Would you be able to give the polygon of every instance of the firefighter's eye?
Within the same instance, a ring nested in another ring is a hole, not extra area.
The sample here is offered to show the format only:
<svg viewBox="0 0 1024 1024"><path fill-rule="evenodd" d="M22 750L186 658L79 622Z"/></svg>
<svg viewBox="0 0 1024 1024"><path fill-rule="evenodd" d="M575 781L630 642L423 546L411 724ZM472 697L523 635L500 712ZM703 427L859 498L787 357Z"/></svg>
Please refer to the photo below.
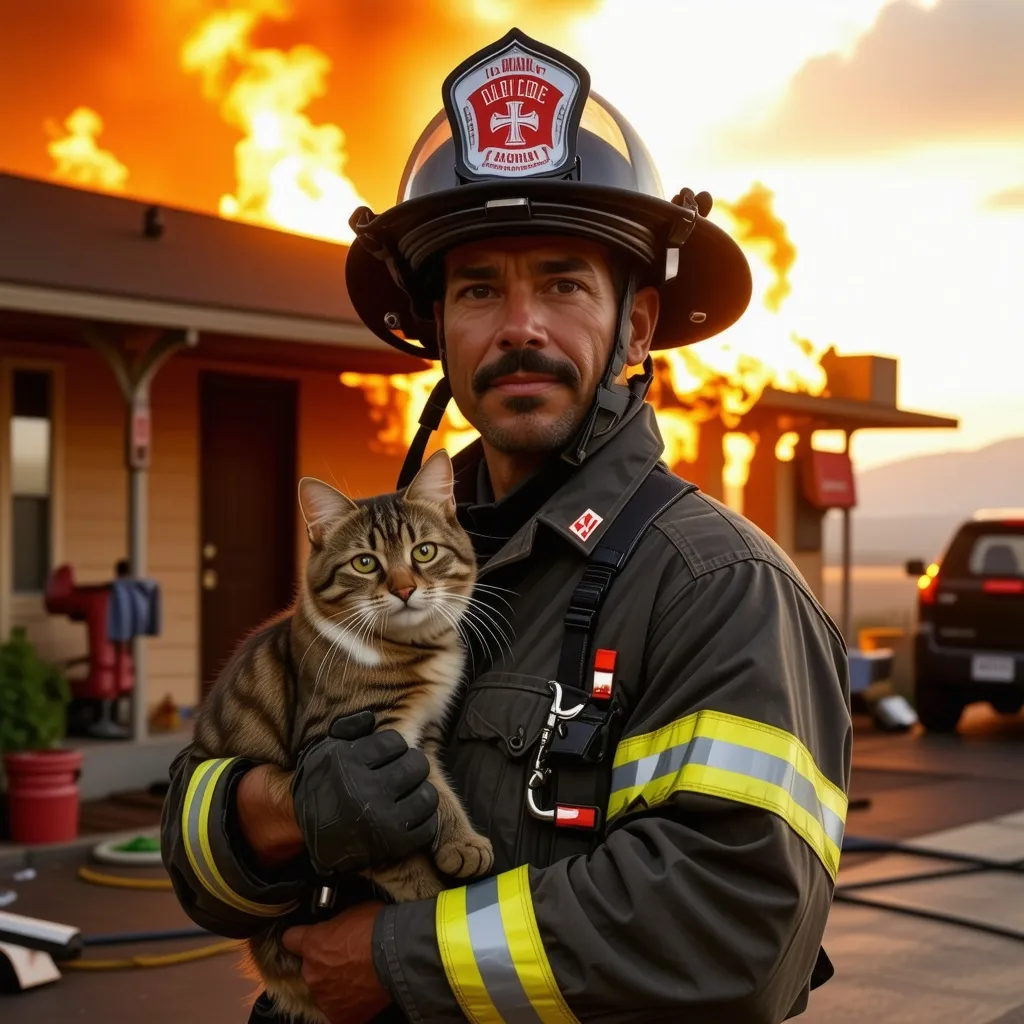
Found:
<svg viewBox="0 0 1024 1024"><path fill-rule="evenodd" d="M568 279L561 279L554 282L553 289L556 293L566 295L580 291L582 287L580 283L576 281Z"/></svg>
<svg viewBox="0 0 1024 1024"><path fill-rule="evenodd" d="M490 298L494 293L490 285L483 284L476 284L468 287L461 292L460 296L478 300Z"/></svg>
<svg viewBox="0 0 1024 1024"><path fill-rule="evenodd" d="M366 554L357 556L351 560L352 567L358 572L362 574L368 574L374 572L379 566L377 559L372 556Z"/></svg>
<svg viewBox="0 0 1024 1024"><path fill-rule="evenodd" d="M416 546L412 550L412 556L415 561L422 564L427 563L434 559L437 554L437 544L426 542Z"/></svg>

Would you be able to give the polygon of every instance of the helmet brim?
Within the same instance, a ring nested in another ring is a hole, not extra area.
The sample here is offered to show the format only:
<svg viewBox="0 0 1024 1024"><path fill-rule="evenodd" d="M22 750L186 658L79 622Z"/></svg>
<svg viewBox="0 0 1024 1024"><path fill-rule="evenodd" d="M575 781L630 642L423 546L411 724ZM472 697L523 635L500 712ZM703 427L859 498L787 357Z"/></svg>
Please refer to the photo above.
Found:
<svg viewBox="0 0 1024 1024"><path fill-rule="evenodd" d="M739 245L719 227L699 215L678 251L677 273L665 280L665 257L680 229L680 207L638 192L555 179L526 179L468 185L400 203L371 221L351 245L346 263L346 281L351 301L360 318L379 338L400 351L427 359L439 359L436 327L423 296L405 290L395 277L416 278L430 259L459 245L486 238L531 235L565 235L599 241L646 268L646 283L656 284L661 295L661 308L652 348L661 349L680 347L717 335L737 321L748 306L752 292L751 270ZM382 256L399 253L395 274Z"/></svg>

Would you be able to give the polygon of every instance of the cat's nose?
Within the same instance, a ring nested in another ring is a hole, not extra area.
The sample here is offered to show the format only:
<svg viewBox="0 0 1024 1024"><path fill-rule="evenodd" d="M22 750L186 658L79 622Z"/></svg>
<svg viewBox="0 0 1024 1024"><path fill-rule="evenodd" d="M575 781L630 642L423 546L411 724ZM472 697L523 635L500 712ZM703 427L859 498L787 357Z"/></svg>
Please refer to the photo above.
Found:
<svg viewBox="0 0 1024 1024"><path fill-rule="evenodd" d="M415 585L414 586L406 587L392 589L392 593L399 597L404 602L407 604L412 594L416 589Z"/></svg>

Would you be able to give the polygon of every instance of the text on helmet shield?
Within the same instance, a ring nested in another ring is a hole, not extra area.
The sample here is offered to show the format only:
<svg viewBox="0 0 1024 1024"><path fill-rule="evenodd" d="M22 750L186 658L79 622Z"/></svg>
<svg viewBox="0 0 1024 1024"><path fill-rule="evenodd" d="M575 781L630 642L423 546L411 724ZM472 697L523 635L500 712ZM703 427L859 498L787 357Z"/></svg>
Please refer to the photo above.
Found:
<svg viewBox="0 0 1024 1024"><path fill-rule="evenodd" d="M475 174L490 177L519 177L555 171L568 161L567 133L573 105L580 97L580 82L572 71L552 61L540 62L514 42L501 54L469 70L454 83L451 92L463 158L468 169Z"/></svg>

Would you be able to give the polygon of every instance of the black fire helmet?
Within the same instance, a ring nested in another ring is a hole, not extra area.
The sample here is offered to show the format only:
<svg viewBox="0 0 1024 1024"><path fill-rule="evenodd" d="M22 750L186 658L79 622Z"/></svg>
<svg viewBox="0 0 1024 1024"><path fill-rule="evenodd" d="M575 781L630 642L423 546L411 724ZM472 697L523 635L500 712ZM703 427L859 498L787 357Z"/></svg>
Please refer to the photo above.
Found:
<svg viewBox="0 0 1024 1024"><path fill-rule="evenodd" d="M535 235L580 236L609 246L625 272L616 342L584 427L562 455L571 464L583 462L594 439L607 432L648 389L653 366L624 385L615 383L623 368L629 337L629 317L636 288L652 285L660 290L661 305L653 349L681 347L716 335L734 323L746 309L753 291L750 270L742 250L727 233L707 219L712 196L685 188L667 202L652 157L631 125L610 103L590 91L589 72L573 58L516 30L468 58L448 75L443 85L444 107L422 133L405 167L396 205L378 216L363 206L349 220L355 235L346 263L347 288L357 313L374 334L397 350L426 359L444 359L432 308L440 293L443 254L456 246L487 237ZM409 452L399 485L406 485L419 466L431 430L438 427L451 393L443 377L419 421L424 426Z"/></svg>

